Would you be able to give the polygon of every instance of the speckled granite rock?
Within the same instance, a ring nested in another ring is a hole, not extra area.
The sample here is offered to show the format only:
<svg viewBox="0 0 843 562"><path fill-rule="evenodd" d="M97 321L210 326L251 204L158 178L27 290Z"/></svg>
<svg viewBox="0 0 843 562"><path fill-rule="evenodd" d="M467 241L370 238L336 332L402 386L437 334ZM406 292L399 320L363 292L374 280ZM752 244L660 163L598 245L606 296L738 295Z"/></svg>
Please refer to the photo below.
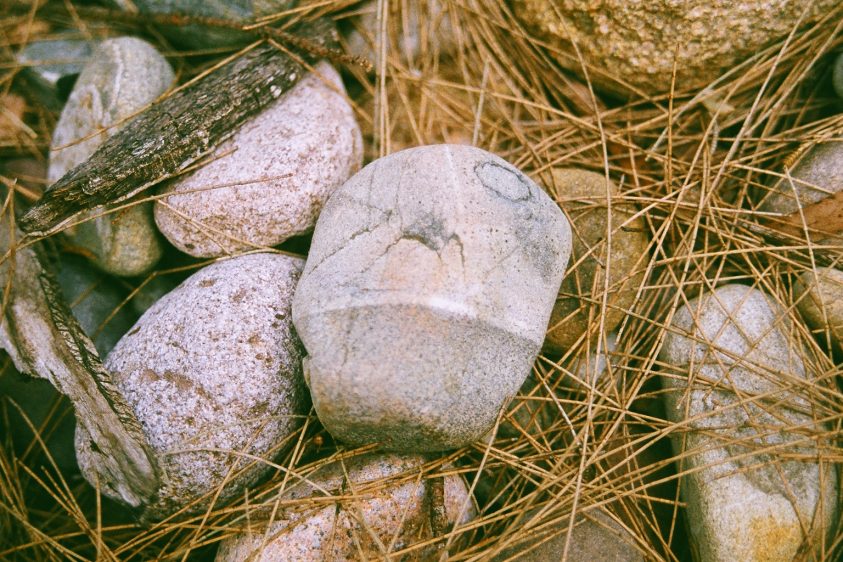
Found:
<svg viewBox="0 0 843 562"><path fill-rule="evenodd" d="M244 125L232 138L218 147L214 154L224 156L211 162L190 175L169 184L161 193L171 195L155 202L155 220L162 233L180 250L197 257L219 256L260 246L275 246L290 237L312 230L324 201L362 165L362 137L338 73L328 64L323 62L283 97Z"/></svg>
<svg viewBox="0 0 843 562"><path fill-rule="evenodd" d="M832 82L835 91L839 97L843 98L843 52L837 56L834 64L832 76Z"/></svg>
<svg viewBox="0 0 843 562"><path fill-rule="evenodd" d="M301 260L275 254L253 254L219 262L200 270L152 306L106 358L105 366L113 373L114 381L137 416L166 473L161 491L145 505L144 518L154 519L168 515L218 488L233 467L242 470L249 461L221 452L228 451L265 456L300 425L299 415L307 414L308 402L301 378L300 349L290 318L290 301L301 267ZM229 502L269 469L259 464L230 479L217 501ZM77 454L84 476L93 483L98 459L82 432L77 431ZM103 489L107 495L115 497L113 490ZM202 509L202 502L192 507Z"/></svg>
<svg viewBox="0 0 843 562"><path fill-rule="evenodd" d="M22 73L28 85L43 104L55 111L60 111L64 101L70 93L71 86L90 58L97 43L83 39L76 33L59 34L55 39L31 41L15 55L16 62L23 67Z"/></svg>
<svg viewBox="0 0 843 562"><path fill-rule="evenodd" d="M817 268L816 275L810 271L802 273L794 285L794 297L799 310L806 322L811 328L820 332L820 340L824 339L825 330L828 329L832 341L839 345L843 340L843 272L833 268Z"/></svg>
<svg viewBox="0 0 843 562"><path fill-rule="evenodd" d="M592 326L598 328L607 265L607 239L609 223L606 180L603 175L584 170L556 168L552 170L552 184L548 188L573 222L573 251L569 266L551 317L544 347L547 352L564 353ZM615 330L626 315L625 311L634 303L637 291L642 281L647 261L646 256L649 241L641 219L632 219L636 211L630 204L618 201L618 188L609 181L608 192L613 198L611 208L611 260L608 265L609 275L609 289L606 318L603 327L607 331ZM592 344L596 341L596 330L592 336Z"/></svg>
<svg viewBox="0 0 843 562"><path fill-rule="evenodd" d="M703 87L774 40L785 38L797 23L809 24L838 6L838 0L689 0L655 3L624 0L605 0L598 5L592 0L514 0L512 11L540 37L554 45L565 48L569 56L558 56L560 63L576 71L580 71L580 64L569 45L571 40L576 43L586 63L593 67L589 74L591 80L611 89L618 89L617 82L609 77L624 81L648 93L664 93L670 90L675 58L678 89L697 89Z"/></svg>
<svg viewBox="0 0 843 562"><path fill-rule="evenodd" d="M492 427L500 409L524 383L543 340L546 323L570 253L570 227L562 212L539 187L507 162L485 151L462 145L434 145L401 151L371 163L333 194L318 221L307 264L294 299L294 322L308 353L304 368L318 417L334 437L354 445L376 442L391 450L432 451L459 447L480 438Z"/></svg>
<svg viewBox="0 0 843 562"><path fill-rule="evenodd" d="M792 166L790 172L793 182L784 179L777 182L764 199L758 210L786 214L794 213L799 208L796 197L803 208L819 201L843 189L843 143L832 141L815 145L804 152ZM826 236L816 233L811 238L813 243L840 244L843 240L840 236Z"/></svg>
<svg viewBox="0 0 843 562"><path fill-rule="evenodd" d="M301 483L284 494L284 501L317 497L354 495L356 499L321 503L307 511L280 511L270 528L224 541L218 550L217 562L238 562L244 560L259 562L333 562L382 559L388 554L443 534L456 523L466 523L474 517L474 506L462 479L455 475L419 480L415 475L426 460L420 455L408 456L369 454L325 465L308 476L309 483ZM381 487L384 480L403 477L404 481ZM435 486L441 486L442 495L437 499ZM436 513L444 520L437 522Z"/></svg>
<svg viewBox="0 0 843 562"><path fill-rule="evenodd" d="M645 558L636 544L635 538L619 523L606 512L599 509L593 509L578 517L577 522L571 533L571 539L567 554L567 560L574 562L644 562ZM567 539L568 519L545 530L535 531L535 536L507 548L493 558L492 562L557 562L563 559Z"/></svg>
<svg viewBox="0 0 843 562"><path fill-rule="evenodd" d="M103 41L95 51L80 75L62 112L52 138L48 179L53 182L84 161L127 120L165 92L175 79L168 63L151 45L137 38L124 37ZM161 256L162 248L153 223L150 204L146 203L93 219L65 231L73 243L87 251L94 263L109 273L124 276L140 275L150 270ZM101 214L102 208L89 212L88 217Z"/></svg>
<svg viewBox="0 0 843 562"><path fill-rule="evenodd" d="M807 459L817 456L817 446L810 436L827 430L813 422L811 403L791 387L790 379L812 378L801 358L803 352L790 336L794 330L785 311L762 292L742 285L726 285L691 302L676 313L659 358L670 367L663 378L667 415L671 422L684 423L690 432L675 435L673 443L676 456L685 455L677 470L690 472L682 480L683 501L687 504L687 520L698 561L792 561L806 537L802 530L807 527L816 546L825 540L819 529L832 529L836 521L837 473L829 463L782 459L783 454L800 455ZM799 425L799 431L786 431L785 427ZM696 383L688 389L689 375Z"/></svg>
<svg viewBox="0 0 843 562"><path fill-rule="evenodd" d="M96 270L83 258L71 255L63 255L59 267L57 277L66 301L83 329L93 341L101 357L105 357L124 334L131 328L138 316L128 305L121 306L126 294L125 290L121 290L115 279L109 277Z"/></svg>
<svg viewBox="0 0 843 562"><path fill-rule="evenodd" d="M140 13L157 14L181 14L206 18L229 20L233 22L245 22L291 9L298 4L298 0L110 0L123 10L132 11L136 8ZM210 49L234 45L249 41L253 36L233 30L196 25L178 26L162 26L162 31L173 41L186 47L197 49Z"/></svg>

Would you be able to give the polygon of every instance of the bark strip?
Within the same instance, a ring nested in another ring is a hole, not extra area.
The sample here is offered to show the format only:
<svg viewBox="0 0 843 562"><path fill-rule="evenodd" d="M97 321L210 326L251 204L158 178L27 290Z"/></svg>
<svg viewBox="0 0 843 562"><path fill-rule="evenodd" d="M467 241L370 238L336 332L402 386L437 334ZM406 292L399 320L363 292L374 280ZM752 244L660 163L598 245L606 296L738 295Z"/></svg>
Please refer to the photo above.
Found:
<svg viewBox="0 0 843 562"><path fill-rule="evenodd" d="M26 234L45 235L60 228L62 224L80 212L131 197L188 167L232 135L246 120L259 112L296 84L306 71L302 63L270 44L263 43L189 86L172 94L143 112L103 143L89 159L70 171L49 188L42 197L18 222ZM336 30L331 21L323 19L300 26L295 31L305 42L330 49L336 45ZM303 50L300 58L309 63L314 62L319 56Z"/></svg>

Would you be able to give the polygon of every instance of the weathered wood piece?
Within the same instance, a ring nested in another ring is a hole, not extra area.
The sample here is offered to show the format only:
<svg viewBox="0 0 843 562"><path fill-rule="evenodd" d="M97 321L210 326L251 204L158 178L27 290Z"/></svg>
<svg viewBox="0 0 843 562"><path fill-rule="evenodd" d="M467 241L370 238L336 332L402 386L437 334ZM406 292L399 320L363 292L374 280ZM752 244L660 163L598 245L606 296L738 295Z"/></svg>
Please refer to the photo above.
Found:
<svg viewBox="0 0 843 562"><path fill-rule="evenodd" d="M25 233L43 235L55 230L79 212L128 198L183 170L233 134L244 122L290 89L307 72L302 62L313 62L319 56L303 49L299 55L286 54L276 46L268 43L259 45L192 84L176 92L150 107L104 143L88 160L70 171L46 191L43 196L18 222ZM329 48L336 43L336 29L329 20L318 20L299 27L295 32L308 44Z"/></svg>
<svg viewBox="0 0 843 562"><path fill-rule="evenodd" d="M15 233L5 217L0 223L0 251L3 256L0 266L0 279L3 283L4 296L2 314L0 318L0 345L8 352L18 371L46 379L73 402L80 431L89 438L98 452L105 477L100 485L117 491L128 504L138 506L144 498L154 496L159 486L159 471L149 445L133 412L113 384L110 375L104 368L92 341L85 334L64 300L52 271L52 264L45 251L39 244L18 248Z"/></svg>

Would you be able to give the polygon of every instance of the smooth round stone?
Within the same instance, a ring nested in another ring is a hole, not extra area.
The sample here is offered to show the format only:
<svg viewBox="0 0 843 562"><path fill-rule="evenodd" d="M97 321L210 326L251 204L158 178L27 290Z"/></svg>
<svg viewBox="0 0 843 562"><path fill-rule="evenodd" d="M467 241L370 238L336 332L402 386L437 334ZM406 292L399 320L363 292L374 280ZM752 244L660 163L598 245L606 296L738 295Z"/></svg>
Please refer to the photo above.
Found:
<svg viewBox="0 0 843 562"><path fill-rule="evenodd" d="M602 175L585 170L556 168L552 170L552 185L549 189L573 223L573 247L572 258L552 313L544 346L546 352L565 353L590 329L594 329L591 344L595 343L608 268L608 295L604 330L613 331L618 327L635 301L637 291L644 277L649 241L640 218L632 219L636 211L631 205L618 201L619 189ZM611 214L611 260L607 257L609 225L607 195L612 197Z"/></svg>
<svg viewBox="0 0 843 562"><path fill-rule="evenodd" d="M245 469L252 461L237 454L264 457L282 453L281 443L298 428L309 407L301 375L301 349L291 324L290 302L302 266L301 260L264 252L218 262L200 270L153 305L115 347L104 362L117 387L135 413L159 461L164 476L161 489L141 507L144 519L159 519L185 507L190 512L204 508L219 486L226 481L217 501L220 505L233 499L270 469L262 462ZM85 478L94 483L101 466L106 466L83 433L77 430L77 456ZM115 491L105 487L104 494L119 499Z"/></svg>
<svg viewBox="0 0 843 562"><path fill-rule="evenodd" d="M160 15L175 14L245 23L261 17L283 12L295 7L299 0L116 0L110 1L125 10L132 12L136 10L142 14L156 14ZM223 47L229 47L254 40L255 36L237 30L196 24L190 24L179 26L160 26L167 37L179 45L195 49L213 49Z"/></svg>
<svg viewBox="0 0 843 562"><path fill-rule="evenodd" d="M832 75L833 88L839 97L843 98L843 52L837 56L834 65Z"/></svg>
<svg viewBox="0 0 843 562"><path fill-rule="evenodd" d="M440 533L450 530L454 525L468 523L475 515L474 505L463 480L457 475L422 480L418 479L418 470L426 460L420 455L369 454L325 465L306 477L308 481L295 486L283 495L282 501L290 502L292 509L276 513L272 525L223 541L217 555L216 562L238 562L244 560L259 562L333 562L383 559L385 552L395 552L438 536L430 531L440 525L448 528L439 529ZM353 495L354 499L330 500L324 499L310 509L296 508L294 501ZM443 493L438 497L433 488L439 484ZM438 512L445 520L440 522L432 520ZM416 556L422 555L425 550L415 550ZM382 483L387 479L396 481L390 484ZM436 555L435 548L429 554Z"/></svg>
<svg viewBox="0 0 843 562"><path fill-rule="evenodd" d="M812 329L820 331L819 337L823 339L826 328L833 342L839 345L843 340L843 272L833 268L817 268L816 274L812 271L802 272L794 286L794 297L801 315Z"/></svg>
<svg viewBox="0 0 843 562"><path fill-rule="evenodd" d="M804 152L792 167L790 171L792 182L785 178L777 182L766 196L759 208L760 211L778 213L785 215L796 212L801 204L803 208L820 201L831 195L843 190L843 143L832 141L815 145ZM810 236L813 243L828 243L837 244L843 241L840 236L825 236L817 233Z"/></svg>
<svg viewBox="0 0 843 562"><path fill-rule="evenodd" d="M828 432L816 419L811 404L791 379L813 379L817 374L808 371L802 357L805 352L796 341L789 314L763 292L741 285L727 285L690 302L677 311L659 354L666 372L663 377L667 418L674 423L682 423L688 430L674 435L673 448L679 462L677 468L683 475L681 488L690 535L698 561L792 561L806 542L811 540L818 554L827 532L834 529L837 518L837 474L831 462L821 464L809 460L818 457L818 446L809 436Z"/></svg>
<svg viewBox="0 0 843 562"><path fill-rule="evenodd" d="M38 100L51 109L59 112L70 91L72 85L90 58L96 46L96 42L80 38L79 33L61 33L47 40L29 42L15 54L15 61L22 66L22 73L33 93L37 96Z"/></svg>
<svg viewBox="0 0 843 562"><path fill-rule="evenodd" d="M107 138L117 132L125 123L164 93L174 81L174 74L169 64L149 43L132 37L105 40L99 45L82 71L61 114L52 138L48 176L49 182L55 182L72 169L88 159ZM97 209L73 220L89 219L83 223L65 230L72 243L88 253L94 263L107 272L121 276L141 275L152 269L161 257L162 247L154 226L150 204L145 202L95 218L103 209Z"/></svg>
<svg viewBox="0 0 843 562"><path fill-rule="evenodd" d="M308 352L304 370L319 419L333 436L352 445L378 443L390 450L421 452L457 448L479 439L491 429L501 408L513 397L527 377L543 341L547 321L570 254L570 226L559 208L539 187L506 161L485 151L463 145L432 145L398 152L371 163L342 186L327 202L316 226L308 260L293 302L294 324Z"/></svg>
<svg viewBox="0 0 843 562"><path fill-rule="evenodd" d="M62 255L57 275L58 281L65 298L81 327L94 343L101 357L105 357L122 337L132 326L138 317L128 304L123 304L127 292L120 290L116 281L93 268L85 259L72 255Z"/></svg>
<svg viewBox="0 0 843 562"><path fill-rule="evenodd" d="M161 232L180 250L196 257L219 256L260 247L274 246L293 236L311 231L327 197L360 168L362 161L362 137L338 73L324 61L280 99L248 122L229 140L216 149L211 162L190 175L167 185L161 193L167 196L155 203L155 220Z"/></svg>
<svg viewBox="0 0 843 562"><path fill-rule="evenodd" d="M739 63L756 54L775 40L786 38L795 26L809 24L826 15L838 6L839 0L690 0L663 2L636 2L628 0L604 0L597 9L594 0L514 0L512 12L535 31L536 35L561 51L557 57L558 62L576 72L581 72L581 63L570 43L576 43L578 52L589 66L589 78L599 85L612 90L620 89L619 81L648 93L666 93L670 91L675 63L677 90L695 90L706 86Z"/></svg>
<svg viewBox="0 0 843 562"><path fill-rule="evenodd" d="M576 524L571 532L570 543L567 549L567 560L581 562L597 561L604 562L644 562L645 558L633 535L604 509L592 509L577 518ZM557 562L564 559L568 537L569 518L567 517L561 522L525 535L530 537L506 548L490 560L494 562L514 561L521 562ZM529 513L525 520L531 519Z"/></svg>

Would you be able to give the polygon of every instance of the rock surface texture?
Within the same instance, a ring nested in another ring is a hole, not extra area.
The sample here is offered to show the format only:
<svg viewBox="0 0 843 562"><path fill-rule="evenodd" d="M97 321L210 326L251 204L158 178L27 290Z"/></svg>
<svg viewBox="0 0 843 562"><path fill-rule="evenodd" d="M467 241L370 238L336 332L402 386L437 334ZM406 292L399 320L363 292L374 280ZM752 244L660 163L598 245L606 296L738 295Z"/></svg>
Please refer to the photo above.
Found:
<svg viewBox="0 0 843 562"><path fill-rule="evenodd" d="M99 146L122 125L164 93L174 81L174 74L168 63L151 45L139 39L124 37L103 41L91 56L91 60L82 71L61 114L52 138L48 179L53 182L90 157ZM161 257L162 247L154 226L150 203L144 203L92 219L102 212L101 208L79 218L89 218L86 222L65 230L74 244L84 249L99 267L112 274L124 276L140 275L149 271Z"/></svg>
<svg viewBox="0 0 843 562"><path fill-rule="evenodd" d="M608 275L608 295L604 331L615 330L635 300L637 291L643 279L648 243L642 220L633 218L636 210L629 205L617 202L618 188L601 174L579 169L554 169L552 173L553 185L549 190L564 209L572 222L573 240L572 257L550 320L545 349L557 353L563 353L576 343L589 328L593 328L592 345L596 342L596 331L599 326L601 308ZM611 229L609 226L611 209Z"/></svg>
<svg viewBox="0 0 843 562"><path fill-rule="evenodd" d="M333 67L323 62L278 101L243 125L235 135L216 149L209 163L190 175L170 183L162 192L166 196L155 203L155 220L162 233L180 250L197 257L219 256L243 250L277 245L290 237L310 231L327 197L361 167L362 161L362 137L339 75Z"/></svg>
<svg viewBox="0 0 843 562"><path fill-rule="evenodd" d="M813 420L822 413L812 411L812 404L798 392L799 385L811 377L802 359L803 349L792 339L794 330L785 311L762 292L742 285L726 285L689 303L677 312L659 357L670 366L663 379L666 390L666 414L671 421L685 423L689 432L675 435L673 443L676 455L684 457L677 470L689 472L680 483L693 547L699 561L793 561L800 549L817 552L825 539L820 530L833 528L836 521L837 475L830 463L811 461L818 453L815 435L825 430ZM781 454L799 455L802 459L789 459ZM688 376L693 382L689 389Z"/></svg>
<svg viewBox="0 0 843 562"><path fill-rule="evenodd" d="M819 340L824 340L824 333L827 328L832 341L839 345L843 340L843 272L833 268L817 268L816 275L811 271L806 271L799 276L798 281L794 286L795 299L799 310L806 322L812 329L820 331Z"/></svg>
<svg viewBox="0 0 843 562"><path fill-rule="evenodd" d="M797 24L807 25L837 6L839 0L690 0L663 2L634 2L627 0L605 0L598 5L592 0L514 0L513 12L541 38L558 47L569 48L558 58L560 63L576 71L580 71L580 64L569 45L572 41L576 43L586 63L592 66L588 75L595 82L611 89L619 89L618 79L648 93L665 93L670 91L675 59L678 89L697 89L705 86L773 41L785 38Z"/></svg>
<svg viewBox="0 0 843 562"><path fill-rule="evenodd" d="M482 437L493 425L499 412L524 382L543 341L547 321L570 254L570 227L562 212L540 188L510 164L486 151L461 145L433 145L398 152L369 164L330 197L317 224L309 257L293 303L295 326L308 352L304 370L319 419L336 438L354 445L377 442L391 450L430 451L460 447Z"/></svg>
<svg viewBox="0 0 843 562"><path fill-rule="evenodd" d="M221 503L231 500L269 468L260 464L246 468L252 462L236 453L266 457L279 453L279 445L298 427L309 406L301 376L301 347L291 327L290 300L301 268L301 260L269 253L248 255L213 264L196 273L153 305L108 356L106 363L116 385L134 411L158 457L164 474L163 484L156 497L147 499L144 515L148 520L166 516L215 491L225 478L229 480L217 501ZM77 453L84 476L94 483L100 460L82 432L77 432ZM196 502L188 510L202 509L203 502ZM115 492L106 488L103 492L113 497Z"/></svg>
<svg viewBox="0 0 843 562"><path fill-rule="evenodd" d="M457 523L466 523L474 517L475 510L465 484L459 476L453 475L418 480L418 470L425 462L421 455L369 454L325 465L308 476L308 481L289 490L283 498L292 509L278 513L273 523L267 528L224 541L216 558L217 562L238 562L245 560L260 562L337 562L353 560L421 560L436 559L436 548L418 549L403 556L394 554L407 547L444 534ZM303 505L314 498L324 498L307 510ZM329 501L330 496L353 496L353 499Z"/></svg>

